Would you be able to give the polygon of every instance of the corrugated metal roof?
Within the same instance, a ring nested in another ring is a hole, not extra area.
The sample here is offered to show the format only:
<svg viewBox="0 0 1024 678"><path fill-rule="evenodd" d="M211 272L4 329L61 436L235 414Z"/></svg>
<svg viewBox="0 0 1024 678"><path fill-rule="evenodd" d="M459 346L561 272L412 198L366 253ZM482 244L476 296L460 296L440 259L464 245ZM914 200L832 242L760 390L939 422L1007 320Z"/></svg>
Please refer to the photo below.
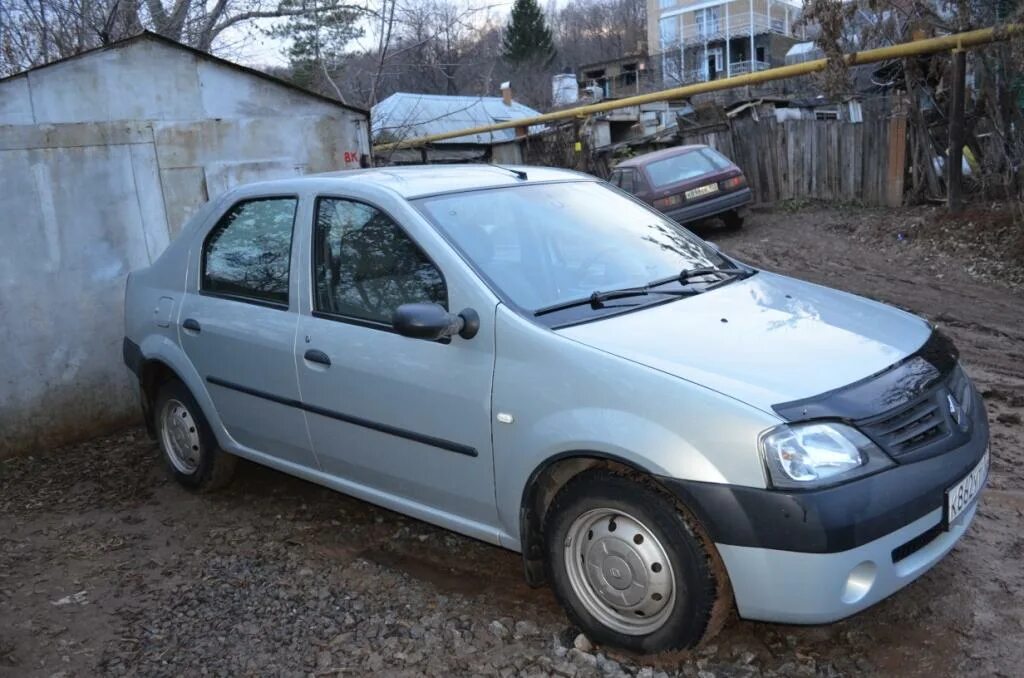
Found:
<svg viewBox="0 0 1024 678"><path fill-rule="evenodd" d="M500 97L432 95L398 92L375 105L371 111L371 123L374 139L380 141L385 139L398 140L454 131L522 118L540 115L538 111L517 102L507 106ZM490 144L510 141L515 138L515 129L504 129L485 133L463 136L438 142L445 144ZM544 130L544 125L530 126L530 134Z"/></svg>

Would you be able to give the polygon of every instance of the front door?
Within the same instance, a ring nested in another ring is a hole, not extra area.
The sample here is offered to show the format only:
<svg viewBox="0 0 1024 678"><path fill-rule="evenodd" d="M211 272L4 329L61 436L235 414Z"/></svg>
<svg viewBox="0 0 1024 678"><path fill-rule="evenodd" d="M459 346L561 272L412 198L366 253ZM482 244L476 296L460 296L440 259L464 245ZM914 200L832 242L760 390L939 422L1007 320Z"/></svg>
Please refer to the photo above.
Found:
<svg viewBox="0 0 1024 678"><path fill-rule="evenodd" d="M465 283L465 273L446 278L440 266L413 239L409 232L376 206L355 200L323 197L316 202L312 243L311 314L302 314L296 351L300 386L313 446L324 471L362 487L364 496L420 517L444 523L458 522L465 532L480 533L496 525L490 415L491 383L494 363L493 298ZM469 341L458 337L439 342L407 338L392 331L391 316L399 304L432 301L457 312L468 305L480 312L481 331Z"/></svg>
<svg viewBox="0 0 1024 678"><path fill-rule="evenodd" d="M232 206L216 223L193 256L193 270L198 269L182 304L179 331L181 345L206 385L222 423L235 442L251 450L306 467L316 467L301 408L295 406L299 398L293 347L299 315L294 311L291 257L293 227L298 199L294 197L273 197L241 201Z"/></svg>

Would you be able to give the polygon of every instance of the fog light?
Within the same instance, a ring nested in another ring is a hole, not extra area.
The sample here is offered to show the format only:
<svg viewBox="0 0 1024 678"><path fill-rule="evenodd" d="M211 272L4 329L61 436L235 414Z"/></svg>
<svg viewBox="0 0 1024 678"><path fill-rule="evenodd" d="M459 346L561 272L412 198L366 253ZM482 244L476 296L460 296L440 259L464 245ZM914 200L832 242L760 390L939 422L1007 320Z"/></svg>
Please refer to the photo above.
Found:
<svg viewBox="0 0 1024 678"><path fill-rule="evenodd" d="M858 602L864 598L873 586L877 572L877 567L875 563L871 561L865 561L853 568L848 576L841 598L842 602L849 604L853 604Z"/></svg>

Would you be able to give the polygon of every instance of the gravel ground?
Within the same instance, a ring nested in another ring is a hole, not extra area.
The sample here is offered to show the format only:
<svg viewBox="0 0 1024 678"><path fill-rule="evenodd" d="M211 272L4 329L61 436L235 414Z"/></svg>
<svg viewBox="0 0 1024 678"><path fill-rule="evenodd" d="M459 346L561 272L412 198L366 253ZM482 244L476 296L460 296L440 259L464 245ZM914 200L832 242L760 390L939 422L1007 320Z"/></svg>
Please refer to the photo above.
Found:
<svg viewBox="0 0 1024 678"><path fill-rule="evenodd" d="M155 446L140 429L0 464L0 675L331 675L377 673L389 675L684 675L688 676L1019 675L1024 661L1024 470L1024 304L1016 281L998 282L1006 264L947 246L932 230L927 211L807 209L755 214L741 233L708 232L723 248L759 265L895 303L929 317L951 333L987 401L992 429L993 472L977 520L957 549L929 573L895 596L850 620L824 627L798 627L731 621L712 644L693 652L642 658L592 646L570 626L548 590L525 586L518 556L245 462L234 485L217 495L192 495L166 479Z"/></svg>

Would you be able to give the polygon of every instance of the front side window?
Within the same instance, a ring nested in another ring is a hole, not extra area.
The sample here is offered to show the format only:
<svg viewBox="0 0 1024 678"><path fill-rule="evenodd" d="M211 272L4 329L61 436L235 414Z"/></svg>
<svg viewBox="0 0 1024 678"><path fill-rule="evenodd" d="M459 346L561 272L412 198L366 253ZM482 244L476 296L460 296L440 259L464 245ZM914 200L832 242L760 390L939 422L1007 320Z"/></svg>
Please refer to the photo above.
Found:
<svg viewBox="0 0 1024 678"><path fill-rule="evenodd" d="M399 226L383 212L367 204L343 199L322 198L317 201L314 234L314 257L315 310L322 313L390 325L394 311L403 303L432 302L447 307L447 291L441 272Z"/></svg>
<svg viewBox="0 0 1024 678"><path fill-rule="evenodd" d="M201 287L202 291L247 301L288 306L289 278L292 234L297 202L296 198L266 198L237 203L225 214L211 231L205 242L203 250Z"/></svg>
<svg viewBox="0 0 1024 678"><path fill-rule="evenodd" d="M729 168L731 164L729 160L717 152L709 148L700 148L651 163L647 167L647 172L654 186L658 188L674 183L687 180L706 174Z"/></svg>
<svg viewBox="0 0 1024 678"><path fill-rule="evenodd" d="M435 196L415 201L420 211L465 254L472 264L517 306L530 312L589 295L595 291L637 286L690 269L721 265L727 261L712 248L670 220L601 183L585 181L526 185Z"/></svg>

